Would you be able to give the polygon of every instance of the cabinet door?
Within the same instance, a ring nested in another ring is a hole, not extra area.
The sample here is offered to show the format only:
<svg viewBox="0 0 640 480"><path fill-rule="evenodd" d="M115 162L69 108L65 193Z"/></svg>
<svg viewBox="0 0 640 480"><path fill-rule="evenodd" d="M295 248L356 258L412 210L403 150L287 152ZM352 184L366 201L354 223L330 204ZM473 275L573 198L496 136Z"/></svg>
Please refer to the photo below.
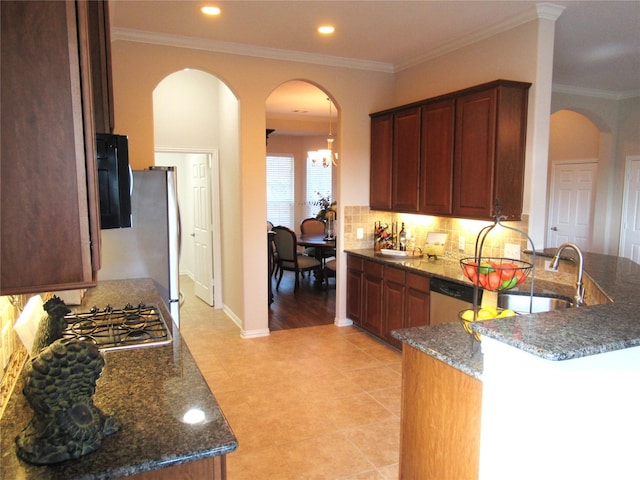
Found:
<svg viewBox="0 0 640 480"><path fill-rule="evenodd" d="M405 271L394 267L384 266L384 285L383 308L383 337L387 341L398 348L402 348L402 342L391 336L391 331L403 328L404 324L405 308Z"/></svg>
<svg viewBox="0 0 640 480"><path fill-rule="evenodd" d="M347 259L347 291L346 312L347 318L351 319L355 324L362 325L362 292L363 270L363 260L348 254Z"/></svg>
<svg viewBox="0 0 640 480"><path fill-rule="evenodd" d="M381 210L390 210L392 205L392 181L391 177L392 169L392 158L393 152L392 148L393 134L393 114L384 114L371 118L371 132L370 171L370 208Z"/></svg>
<svg viewBox="0 0 640 480"><path fill-rule="evenodd" d="M382 334L382 319L383 311L382 307L383 299L383 280L382 276L383 270L383 266L375 262L365 261L364 264L363 284L362 293L363 295L362 326L374 334L380 337Z"/></svg>
<svg viewBox="0 0 640 480"><path fill-rule="evenodd" d="M94 129L96 133L112 133L114 129L113 94L111 63L111 47L109 18L107 1L98 0L87 1L88 20L91 33L89 40L94 116Z"/></svg>
<svg viewBox="0 0 640 480"><path fill-rule="evenodd" d="M421 118L421 159L419 193L419 210L423 213L448 215L452 213L453 159L454 151L455 100L451 99L430 103L422 107Z"/></svg>
<svg viewBox="0 0 640 480"><path fill-rule="evenodd" d="M0 294L27 293L94 286L99 263L99 231L95 169L90 82L88 78L88 57L84 42L88 35L86 12L82 1L77 8L74 2L15 2L1 1L1 67L2 73L1 108L3 119L1 123L0 212L1 231Z"/></svg>
<svg viewBox="0 0 640 480"><path fill-rule="evenodd" d="M409 328L428 325L430 321L430 281L429 277L424 276L408 272L406 276L405 303L405 319L404 328Z"/></svg>
<svg viewBox="0 0 640 480"><path fill-rule="evenodd" d="M420 168L420 107L414 107L394 113L393 142L392 209L396 211L411 212L418 212L418 187Z"/></svg>
<svg viewBox="0 0 640 480"><path fill-rule="evenodd" d="M471 93L458 97L456 104L456 133L453 190L453 214L464 217L476 217L487 218L491 217L492 211L494 184L495 127L496 111L496 88Z"/></svg>

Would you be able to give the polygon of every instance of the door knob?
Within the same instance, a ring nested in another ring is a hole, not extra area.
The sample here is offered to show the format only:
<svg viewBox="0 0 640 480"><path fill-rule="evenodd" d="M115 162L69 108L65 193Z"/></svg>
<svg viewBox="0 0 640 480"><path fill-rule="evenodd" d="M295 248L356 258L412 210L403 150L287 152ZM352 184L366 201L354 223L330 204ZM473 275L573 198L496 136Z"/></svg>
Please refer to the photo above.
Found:
<svg viewBox="0 0 640 480"><path fill-rule="evenodd" d="M195 237L195 233L191 233L190 236Z"/></svg>
<svg viewBox="0 0 640 480"><path fill-rule="evenodd" d="M556 231L559 229L555 226L554 226L550 228L551 229L549 230Z"/></svg>

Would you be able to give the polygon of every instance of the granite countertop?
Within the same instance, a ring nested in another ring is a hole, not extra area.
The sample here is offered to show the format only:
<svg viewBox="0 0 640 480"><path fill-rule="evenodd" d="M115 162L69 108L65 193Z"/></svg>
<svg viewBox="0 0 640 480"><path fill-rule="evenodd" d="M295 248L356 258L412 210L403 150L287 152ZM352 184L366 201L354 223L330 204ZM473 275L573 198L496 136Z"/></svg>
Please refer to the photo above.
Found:
<svg viewBox="0 0 640 480"><path fill-rule="evenodd" d="M21 380L17 385L0 422L1 471L2 478L48 480L113 479L214 456L224 455L235 451L238 445L237 440L180 334L179 330L171 321L173 340L169 345L104 352L105 367L98 381L94 400L97 407L107 414L114 415L121 424L121 430L106 438L98 451L77 459L50 466L34 466L17 458L14 439L29 421L33 413L22 393ZM150 279L101 282L95 289L89 290L80 309L109 304L115 307L140 302L159 305L165 319L170 323L171 317ZM182 415L195 406L205 413L205 422L192 425L182 422Z"/></svg>
<svg viewBox="0 0 640 480"><path fill-rule="evenodd" d="M613 303L581 307L513 317L476 323L472 328L481 334L548 360L566 360L613 351L640 345L640 318L637 313L640 303L637 294L640 284L640 265L628 259L607 255L584 253L584 270L594 284L604 291ZM472 356L467 355L468 347L458 352L462 341L458 335L469 338L457 321L447 324L392 331L394 337L476 378L482 378L482 356L479 352ZM376 255L371 248L346 252L359 256L420 273L465 283L469 283L463 276L458 262L446 259L431 260L425 259L412 259L392 260ZM565 296L573 297L573 288L535 279L534 284L536 294L555 293ZM546 249L535 254L551 258L556 249ZM524 283L521 290L531 291Z"/></svg>

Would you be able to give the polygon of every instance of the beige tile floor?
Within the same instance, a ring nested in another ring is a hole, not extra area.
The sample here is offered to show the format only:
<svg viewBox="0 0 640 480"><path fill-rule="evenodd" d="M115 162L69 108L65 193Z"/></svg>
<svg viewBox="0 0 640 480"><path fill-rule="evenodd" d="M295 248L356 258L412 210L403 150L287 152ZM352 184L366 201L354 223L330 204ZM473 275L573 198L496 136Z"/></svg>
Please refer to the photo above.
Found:
<svg viewBox="0 0 640 480"><path fill-rule="evenodd" d="M355 328L329 325L272 332L270 336L243 340L238 327L220 310L213 309L192 295L191 281L181 279L185 300L181 312L181 332L239 441L239 449L227 457L228 478L235 480L300 480L304 479L385 480L398 478L401 367L401 354Z"/></svg>

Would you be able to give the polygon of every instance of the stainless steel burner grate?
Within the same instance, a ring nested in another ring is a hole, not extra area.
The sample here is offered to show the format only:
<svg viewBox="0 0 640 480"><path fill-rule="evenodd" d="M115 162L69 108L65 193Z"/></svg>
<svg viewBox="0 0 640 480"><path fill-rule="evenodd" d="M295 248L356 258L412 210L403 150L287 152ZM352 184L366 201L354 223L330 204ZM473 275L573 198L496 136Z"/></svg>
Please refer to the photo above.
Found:
<svg viewBox="0 0 640 480"><path fill-rule="evenodd" d="M99 349L104 351L139 347L165 345L172 341L171 333L160 311L157 306L140 304L136 306L129 304L121 309L114 309L108 306L101 310L94 306L89 312L67 314L65 318L68 324L63 333L63 338L76 338L92 342L97 345Z"/></svg>

